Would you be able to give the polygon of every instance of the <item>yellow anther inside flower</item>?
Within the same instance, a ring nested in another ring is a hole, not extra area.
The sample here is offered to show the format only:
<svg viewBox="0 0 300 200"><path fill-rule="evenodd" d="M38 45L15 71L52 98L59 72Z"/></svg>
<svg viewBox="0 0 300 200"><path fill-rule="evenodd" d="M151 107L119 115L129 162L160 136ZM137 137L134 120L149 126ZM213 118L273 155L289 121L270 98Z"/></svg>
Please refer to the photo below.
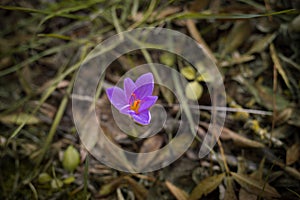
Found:
<svg viewBox="0 0 300 200"><path fill-rule="evenodd" d="M130 107L130 109L136 112L137 114L138 112L138 108L139 110L141 100L134 100L134 101Z"/></svg>
<svg viewBox="0 0 300 200"><path fill-rule="evenodd" d="M141 100L137 99L136 100L136 95L133 93L130 95L133 96L134 100L130 107L131 110L135 111L136 114L138 114L138 111L140 106Z"/></svg>

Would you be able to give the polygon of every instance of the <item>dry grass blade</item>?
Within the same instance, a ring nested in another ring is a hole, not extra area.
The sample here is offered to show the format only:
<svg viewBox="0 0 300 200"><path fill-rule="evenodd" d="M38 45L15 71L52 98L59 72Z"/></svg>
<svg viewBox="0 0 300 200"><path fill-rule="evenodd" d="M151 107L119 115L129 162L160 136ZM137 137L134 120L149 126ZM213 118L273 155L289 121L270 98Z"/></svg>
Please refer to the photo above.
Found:
<svg viewBox="0 0 300 200"><path fill-rule="evenodd" d="M271 57L273 61L275 67L278 71L279 73L282 77L285 83L290 90L292 90L292 88L290 84L289 80L284 70L278 57L278 55L276 51L275 47L273 43L271 43L270 48Z"/></svg>
<svg viewBox="0 0 300 200"><path fill-rule="evenodd" d="M191 35L198 43L202 45L206 52L210 57L213 61L215 63L217 63L217 60L214 55L212 51L205 41L202 37L199 31L198 31L196 26L193 20L192 19L188 19L187 22L187 27Z"/></svg>
<svg viewBox="0 0 300 200"><path fill-rule="evenodd" d="M221 61L219 64L220 67L229 67L234 65L239 64L245 63L251 61L255 59L255 56L253 55L242 55L238 57L226 58L226 60Z"/></svg>
<svg viewBox="0 0 300 200"><path fill-rule="evenodd" d="M277 190L269 185L269 184L262 181L257 180L249 176L241 174L236 174L238 173L231 172L231 174L234 180L240 184L243 188L249 192L263 197L270 198L279 198L282 196L276 191Z"/></svg>
<svg viewBox="0 0 300 200"><path fill-rule="evenodd" d="M167 21L175 19L249 19L261 17L277 15L295 12L297 10L293 9L290 9L281 11L277 12L274 12L262 14L242 14L222 13L217 14L213 13L200 13L188 12L184 12L167 17L164 21Z"/></svg>
<svg viewBox="0 0 300 200"><path fill-rule="evenodd" d="M20 113L14 113L12 114L7 115L3 116L0 116L0 122L7 124L14 124L19 125L23 123L27 124L28 125L36 124L41 123L41 120L33 115L34 114Z"/></svg>
<svg viewBox="0 0 300 200"><path fill-rule="evenodd" d="M152 0L154 1L150 1L150 4L147 11L144 14L143 18L139 21L138 21L130 26L128 29L129 30L131 30L138 27L143 24L143 23L147 21L147 20L151 15L152 14L155 7L157 3L157 0Z"/></svg>
<svg viewBox="0 0 300 200"><path fill-rule="evenodd" d="M265 146L264 144L247 138L236 133L225 127L222 129L222 133L221 138L224 139L231 139L235 142L234 143L240 146L256 148L264 148Z"/></svg>
<svg viewBox="0 0 300 200"><path fill-rule="evenodd" d="M237 144L241 146L247 147L258 148L264 148L265 146L265 145L259 142L252 140L249 139L236 133L225 127L223 127L222 132L222 133L220 136L221 139L226 140L232 140ZM210 127L209 126L209 124L205 122L199 122L200 125L206 128Z"/></svg>
<svg viewBox="0 0 300 200"><path fill-rule="evenodd" d="M39 156L37 163L39 165L41 162L49 147L57 130L59 124L63 116L65 110L67 106L67 104L69 100L69 96L71 92L73 87L73 83L75 79L75 75L73 75L73 79L71 83L68 87L67 89L67 93L63 98L58 109L56 114L49 132L43 147L42 152Z"/></svg>
<svg viewBox="0 0 300 200"><path fill-rule="evenodd" d="M65 49L68 48L73 47L79 44L77 43L69 43L65 44L62 45L58 46L57 46L47 49L44 51L29 58L13 66L6 69L0 71L0 77L7 75L11 73L15 72L20 69L27 65L28 65L42 58L43 57L48 56L52 54L60 52Z"/></svg>

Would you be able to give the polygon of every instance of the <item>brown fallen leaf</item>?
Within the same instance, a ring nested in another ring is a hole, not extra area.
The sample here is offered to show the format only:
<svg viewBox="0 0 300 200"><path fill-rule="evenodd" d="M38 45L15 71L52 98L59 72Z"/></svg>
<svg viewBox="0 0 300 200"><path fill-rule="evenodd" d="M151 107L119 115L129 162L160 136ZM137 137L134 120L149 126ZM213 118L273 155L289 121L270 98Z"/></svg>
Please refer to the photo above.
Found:
<svg viewBox="0 0 300 200"><path fill-rule="evenodd" d="M225 173L221 173L223 174L220 174L208 177L201 181L193 190L188 199L191 200L195 200L200 199L203 195L207 196L206 195L213 191L220 185L223 180L225 176Z"/></svg>
<svg viewBox="0 0 300 200"><path fill-rule="evenodd" d="M126 185L130 187L134 193L137 199L140 200L146 199L148 193L144 186L143 186L135 181L135 180L128 176L123 176L125 177L120 177L113 180L111 182L104 185L100 188L99 195L103 197L104 196L106 196L112 193L118 188L124 185Z"/></svg>
<svg viewBox="0 0 300 200"><path fill-rule="evenodd" d="M221 54L223 58L226 54L233 52L234 51L243 44L246 39L248 39L251 33L252 27L249 21L247 20L243 20L245 21L236 21L233 27L227 37L224 45L224 49Z"/></svg>
<svg viewBox="0 0 300 200"><path fill-rule="evenodd" d="M172 182L166 181L165 183L168 188L172 194L176 197L177 200L187 200L188 198L188 194L184 191L179 188L171 183Z"/></svg>
<svg viewBox="0 0 300 200"><path fill-rule="evenodd" d="M243 76L238 75L233 78L235 80L246 87L248 91L252 94L255 99L256 102L269 110L273 110L273 98L277 99L276 100L276 110L279 111L290 106L290 103L283 94L279 93L276 93L274 97L274 92L272 88L264 85L262 82L263 82L263 78L262 77L258 79L255 83L244 78Z"/></svg>
<svg viewBox="0 0 300 200"><path fill-rule="evenodd" d="M125 176L124 179L126 182L130 187L133 191L135 195L138 200L143 200L147 198L148 191L147 190L145 187L137 182L132 178L128 176Z"/></svg>
<svg viewBox="0 0 300 200"><path fill-rule="evenodd" d="M226 60L221 61L218 65L218 66L223 67L228 67L238 64L240 64L251 61L255 59L255 56L253 55L242 55L238 57L226 58L225 58Z"/></svg>
<svg viewBox="0 0 300 200"><path fill-rule="evenodd" d="M257 195L255 194L253 194L242 188L241 188L239 192L239 199L244 200L257 200Z"/></svg>
<svg viewBox="0 0 300 200"><path fill-rule="evenodd" d="M277 126L282 124L286 122L291 118L292 114L294 111L294 109L290 107L284 109L283 110L276 113L276 116L274 113L274 117L275 123Z"/></svg>
<svg viewBox="0 0 300 200"><path fill-rule="evenodd" d="M241 188L239 192L239 199L246 200L257 200L258 198L259 197L255 194L249 192L243 188ZM262 181L263 170L265 161L265 157L261 162L258 169L252 173L250 175L251 178Z"/></svg>
<svg viewBox="0 0 300 200"><path fill-rule="evenodd" d="M273 102L273 98L275 98L276 108L277 111L280 111L286 108L290 105L290 103L287 99L285 95L281 93L275 93L275 96L272 88L265 86L258 80L255 84L255 88L256 88L262 105L267 108L267 109L272 110L274 109Z"/></svg>
<svg viewBox="0 0 300 200"><path fill-rule="evenodd" d="M289 166L287 166L283 163L278 161L273 161L274 164L280 167L291 176L296 179L299 180L300 180L300 172L296 169Z"/></svg>
<svg viewBox="0 0 300 200"><path fill-rule="evenodd" d="M297 107L296 106L293 110L293 112L290 119L289 119L288 123L295 126L300 127L300 109Z"/></svg>
<svg viewBox="0 0 300 200"><path fill-rule="evenodd" d="M250 178L251 177L257 180L262 180L263 176L263 173L265 161L265 159L266 161L265 156L261 161L258 169L254 171L254 172L250 174Z"/></svg>
<svg viewBox="0 0 300 200"><path fill-rule="evenodd" d="M296 143L294 144L287 149L286 156L286 164L289 165L293 164L294 163L299 160L300 144L298 143Z"/></svg>
<svg viewBox="0 0 300 200"><path fill-rule="evenodd" d="M235 194L233 186L233 182L232 177L226 177L226 188L224 200L237 200L236 194Z"/></svg>
<svg viewBox="0 0 300 200"><path fill-rule="evenodd" d="M242 188L249 192L266 198L280 198L281 196L276 190L276 189L272 187L267 183L266 183L263 181L257 180L247 175L240 174L232 172L231 173L231 174L234 180L240 184Z"/></svg>
<svg viewBox="0 0 300 200"><path fill-rule="evenodd" d="M250 49L246 54L249 54L258 53L262 51L276 38L276 34L275 33L273 34L269 34L263 37L262 38L255 41Z"/></svg>

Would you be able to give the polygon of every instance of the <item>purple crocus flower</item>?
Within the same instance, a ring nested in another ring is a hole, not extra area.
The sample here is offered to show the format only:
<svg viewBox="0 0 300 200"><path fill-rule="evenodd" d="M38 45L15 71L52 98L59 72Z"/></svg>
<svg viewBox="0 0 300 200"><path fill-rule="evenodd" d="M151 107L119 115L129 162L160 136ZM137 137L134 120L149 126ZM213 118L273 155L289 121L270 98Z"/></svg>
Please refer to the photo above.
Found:
<svg viewBox="0 0 300 200"><path fill-rule="evenodd" d="M136 122L143 125L147 125L151 122L151 117L149 109L156 101L158 97L156 96L152 96L153 91L154 87L154 82L152 73L147 73L142 75L137 79L135 83L129 78L124 79L124 90L118 87L108 88L106 91L108 98L113 105L123 114L130 115L133 119Z"/></svg>

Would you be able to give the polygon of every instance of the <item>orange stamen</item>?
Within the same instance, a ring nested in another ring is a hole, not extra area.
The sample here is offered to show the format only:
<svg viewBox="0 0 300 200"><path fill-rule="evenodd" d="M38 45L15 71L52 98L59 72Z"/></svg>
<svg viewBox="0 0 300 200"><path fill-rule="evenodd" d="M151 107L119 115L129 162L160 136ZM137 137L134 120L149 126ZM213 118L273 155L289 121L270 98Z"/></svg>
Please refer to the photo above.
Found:
<svg viewBox="0 0 300 200"><path fill-rule="evenodd" d="M140 106L141 100L137 99L136 100L136 96L133 92L132 95L134 98L134 100L130 107L130 109L136 112L137 114L138 112L138 110Z"/></svg>

